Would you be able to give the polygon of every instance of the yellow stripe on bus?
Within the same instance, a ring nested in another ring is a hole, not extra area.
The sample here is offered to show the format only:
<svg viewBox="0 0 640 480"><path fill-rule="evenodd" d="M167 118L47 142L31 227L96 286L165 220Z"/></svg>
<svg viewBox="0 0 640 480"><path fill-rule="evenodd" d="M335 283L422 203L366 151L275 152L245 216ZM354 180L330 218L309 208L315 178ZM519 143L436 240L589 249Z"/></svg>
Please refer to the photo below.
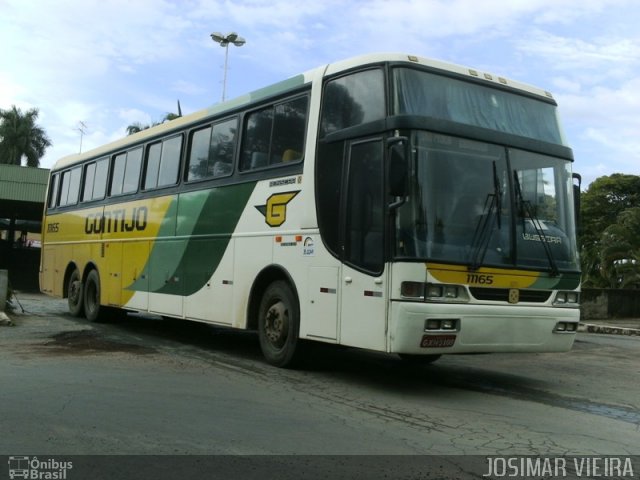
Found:
<svg viewBox="0 0 640 480"><path fill-rule="evenodd" d="M532 286L540 277L540 273L531 271L511 269L501 269L482 267L471 272L468 267L463 265L453 265L430 263L426 263L427 272L434 278L440 282L450 284L467 284L471 286L493 287L500 288L527 288Z"/></svg>

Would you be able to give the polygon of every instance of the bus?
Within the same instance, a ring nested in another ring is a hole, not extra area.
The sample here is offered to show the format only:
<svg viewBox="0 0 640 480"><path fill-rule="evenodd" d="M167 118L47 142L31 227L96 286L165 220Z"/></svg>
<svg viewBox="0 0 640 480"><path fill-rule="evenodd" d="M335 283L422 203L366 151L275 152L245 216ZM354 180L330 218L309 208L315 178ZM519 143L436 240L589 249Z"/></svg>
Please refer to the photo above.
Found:
<svg viewBox="0 0 640 480"><path fill-rule="evenodd" d="M61 158L51 171L44 217L40 279L42 292L67 299L70 313L96 322L122 311L138 312L256 331L266 362L281 367L293 365L309 340L395 354L409 361L430 362L445 354L501 352L563 352L571 349L578 326L580 273L576 239L576 213L579 188L572 173L573 154L562 132L555 101L551 93L493 74L412 55L370 54L322 66L263 89L143 131L84 153Z"/></svg>

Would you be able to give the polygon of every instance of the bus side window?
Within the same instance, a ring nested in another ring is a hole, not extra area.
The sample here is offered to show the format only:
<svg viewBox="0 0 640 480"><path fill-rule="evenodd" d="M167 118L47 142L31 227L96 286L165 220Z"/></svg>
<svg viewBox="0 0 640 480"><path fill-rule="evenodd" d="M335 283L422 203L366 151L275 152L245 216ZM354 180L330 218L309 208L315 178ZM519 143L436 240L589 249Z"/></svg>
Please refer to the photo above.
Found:
<svg viewBox="0 0 640 480"><path fill-rule="evenodd" d="M96 163L96 168L94 182L92 199L94 200L103 199L106 193L108 170L109 163L108 162L109 158L103 158Z"/></svg>
<svg viewBox="0 0 640 480"><path fill-rule="evenodd" d="M81 191L82 192L81 199L82 202L103 199L105 195L108 169L108 158L103 158L95 162L92 162L86 165L83 183Z"/></svg>
<svg viewBox="0 0 640 480"><path fill-rule="evenodd" d="M111 196L136 192L138 188L140 173L140 169L142 158L142 146L141 147L116 155L113 162L113 169L110 194Z"/></svg>
<svg viewBox="0 0 640 480"><path fill-rule="evenodd" d="M55 173L52 177L50 190L49 194L48 207L53 208L57 205L58 197L58 191L60 175Z"/></svg>
<svg viewBox="0 0 640 480"><path fill-rule="evenodd" d="M112 166L112 175L110 193L111 196L118 195L122 194L122 188L126 163L126 152L118 155L117 154L114 158Z"/></svg>
<svg viewBox="0 0 640 480"><path fill-rule="evenodd" d="M162 142L162 152L160 162L157 187L160 187L172 185L176 184L178 180L181 153L182 139L182 134L174 137L167 139Z"/></svg>
<svg viewBox="0 0 640 480"><path fill-rule="evenodd" d="M158 142L149 146L147 152L145 167L145 177L143 187L146 190L156 188L158 181L158 176L160 164L160 158L162 150L162 143Z"/></svg>
<svg viewBox="0 0 640 480"><path fill-rule="evenodd" d="M237 119L233 118L192 132L190 138L189 158L187 170L187 181L197 180L207 178L224 176L232 173L237 129Z"/></svg>
<svg viewBox="0 0 640 480"><path fill-rule="evenodd" d="M128 151L123 181L122 192L123 194L136 192L138 188L142 158L142 146L133 150Z"/></svg>
<svg viewBox="0 0 640 480"><path fill-rule="evenodd" d="M364 123L384 118L385 110L384 89L384 73L380 68L353 73L328 82L323 92L322 113L320 135L324 136L332 132Z"/></svg>
<svg viewBox="0 0 640 480"><path fill-rule="evenodd" d="M272 137L271 156L273 159L273 163L279 163L297 161L302 160L302 153L304 149L304 142L307 116L308 100L306 96L304 96L276 106Z"/></svg>
<svg viewBox="0 0 640 480"><path fill-rule="evenodd" d="M81 201L84 202L91 200L93 196L94 180L95 179L96 163L92 162L85 166L84 184L83 184Z"/></svg>
<svg viewBox="0 0 640 480"><path fill-rule="evenodd" d="M143 185L143 189L147 190L159 187L174 185L178 182L178 177L180 166L180 162L182 147L182 134L175 136L153 144L148 147L145 165L145 176Z"/></svg>
<svg viewBox="0 0 640 480"><path fill-rule="evenodd" d="M191 181L205 178L207 177L209 156L209 146L211 138L211 133L212 129L209 125L208 127L194 131L190 134L190 141L189 156L187 172L187 181Z"/></svg>
<svg viewBox="0 0 640 480"><path fill-rule="evenodd" d="M282 163L301 161L304 148L304 142L308 113L308 97L304 95L248 114L245 124L244 138L240 158L240 171L252 170Z"/></svg>
<svg viewBox="0 0 640 480"><path fill-rule="evenodd" d="M267 166L269 163L269 155L270 141L273 119L273 107L269 106L268 108L248 114L245 124L245 128L242 153L241 158L240 169L244 171L251 170Z"/></svg>
<svg viewBox="0 0 640 480"><path fill-rule="evenodd" d="M208 171L213 177L217 177L227 175L232 173L237 131L237 119L235 118L214 125L211 138Z"/></svg>

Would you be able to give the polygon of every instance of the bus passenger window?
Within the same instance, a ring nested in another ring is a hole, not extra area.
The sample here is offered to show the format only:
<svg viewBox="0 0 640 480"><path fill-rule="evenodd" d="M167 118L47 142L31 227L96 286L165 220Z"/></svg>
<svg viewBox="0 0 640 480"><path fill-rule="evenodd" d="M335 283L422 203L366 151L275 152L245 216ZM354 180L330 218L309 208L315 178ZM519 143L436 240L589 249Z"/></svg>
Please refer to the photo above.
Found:
<svg viewBox="0 0 640 480"><path fill-rule="evenodd" d="M127 157L122 189L122 193L130 193L138 191L138 186L140 174L140 170L142 158L142 147L132 150L127 153Z"/></svg>
<svg viewBox="0 0 640 480"><path fill-rule="evenodd" d="M128 152L117 155L114 159L113 166L113 170L110 194L111 196L136 192L138 189L138 185L140 174L140 170L142 155L142 146Z"/></svg>
<svg viewBox="0 0 640 480"><path fill-rule="evenodd" d="M209 153L209 147L211 135L211 127L207 127L196 131L191 134L190 145L189 162L187 172L187 181L191 181L206 178L208 169Z"/></svg>
<svg viewBox="0 0 640 480"><path fill-rule="evenodd" d="M160 162L157 187L173 185L177 183L179 170L182 140L182 136L181 135L162 141L162 152Z"/></svg>
<svg viewBox="0 0 640 480"><path fill-rule="evenodd" d="M62 183L61 194L59 204L61 206L76 204L78 200L80 187L81 171L81 167L77 167L62 174Z"/></svg>
<svg viewBox="0 0 640 480"><path fill-rule="evenodd" d="M224 176L232 173L237 127L237 119L234 118L196 131L191 134L189 160L187 171L187 181L197 180L207 178Z"/></svg>
<svg viewBox="0 0 640 480"><path fill-rule="evenodd" d="M89 164L85 168L84 185L83 185L81 202L82 201L84 202L92 200L93 196L94 180L95 177L96 163L94 162Z"/></svg>
<svg viewBox="0 0 640 480"><path fill-rule="evenodd" d="M294 162L302 160L307 119L308 115L308 96L302 96L252 113L247 116L244 139L240 159L240 169L244 171L256 169L288 162Z"/></svg>
<svg viewBox="0 0 640 480"><path fill-rule="evenodd" d="M252 170L268 166L269 162L269 154L270 142L273 119L273 106L260 111L254 112L248 115L245 125L245 130L243 146L241 157L241 170Z"/></svg>
<svg viewBox="0 0 640 480"><path fill-rule="evenodd" d="M111 196L118 195L122 194L122 186L124 177L124 173L126 164L126 153L123 153L116 156L113 161L112 172L112 177L110 193Z"/></svg>
<svg viewBox="0 0 640 480"><path fill-rule="evenodd" d="M276 106L272 138L271 155L274 160L272 163L280 163L301 160L304 147L304 142L307 114L307 97L301 97Z"/></svg>
<svg viewBox="0 0 640 480"><path fill-rule="evenodd" d="M235 148L237 128L237 119L234 118L214 125L211 138L209 160L209 170L214 177L224 176L230 174L233 169L233 161Z"/></svg>
<svg viewBox="0 0 640 480"><path fill-rule="evenodd" d="M147 153L145 173L145 178L143 186L145 190L156 188L158 181L158 174L160 163L160 158L162 150L162 144L159 142L149 146Z"/></svg>
<svg viewBox="0 0 640 480"><path fill-rule="evenodd" d="M104 158L96 162L89 163L85 168L84 184L83 184L81 201L85 202L104 198L106 187L108 168L108 158Z"/></svg>
<svg viewBox="0 0 640 480"><path fill-rule="evenodd" d="M96 163L96 169L94 181L93 192L92 199L95 200L99 199L103 199L105 195L107 183L108 167L108 158L103 158Z"/></svg>
<svg viewBox="0 0 640 480"><path fill-rule="evenodd" d="M52 176L51 185L49 193L49 197L48 206L49 208L53 208L56 206L58 198L58 192L60 174L56 174Z"/></svg>

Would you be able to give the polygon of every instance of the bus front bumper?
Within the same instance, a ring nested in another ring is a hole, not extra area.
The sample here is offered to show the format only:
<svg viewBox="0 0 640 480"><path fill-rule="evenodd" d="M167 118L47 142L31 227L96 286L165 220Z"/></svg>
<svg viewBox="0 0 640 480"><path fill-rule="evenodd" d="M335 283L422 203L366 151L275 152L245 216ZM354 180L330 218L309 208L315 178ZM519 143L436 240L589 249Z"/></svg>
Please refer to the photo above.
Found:
<svg viewBox="0 0 640 480"><path fill-rule="evenodd" d="M449 304L439 304L392 301L389 320L389 353L426 354L510 352L562 352L570 350L573 344L579 321L579 308L573 308L481 305Z"/></svg>

